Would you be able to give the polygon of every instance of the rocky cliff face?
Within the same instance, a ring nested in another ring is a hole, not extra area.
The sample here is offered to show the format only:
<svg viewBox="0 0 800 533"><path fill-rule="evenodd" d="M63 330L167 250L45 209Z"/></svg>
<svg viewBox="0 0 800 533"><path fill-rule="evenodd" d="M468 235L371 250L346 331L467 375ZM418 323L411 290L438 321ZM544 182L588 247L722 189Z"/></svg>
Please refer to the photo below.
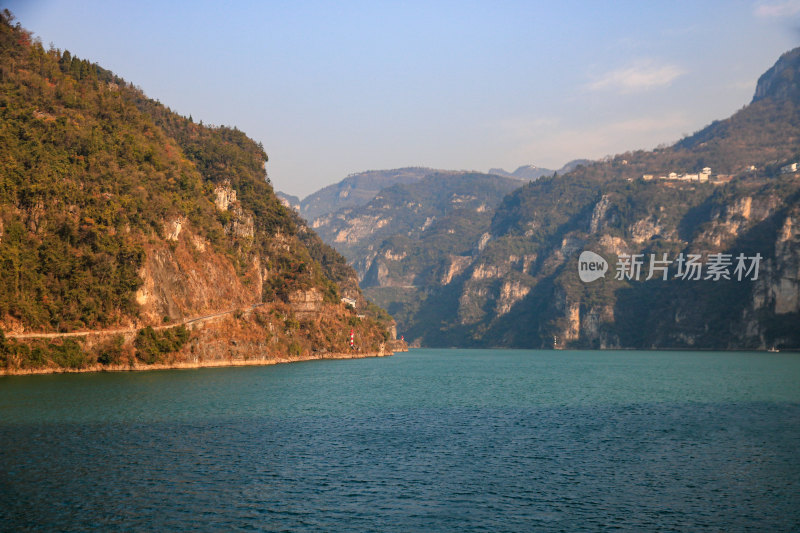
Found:
<svg viewBox="0 0 800 533"><path fill-rule="evenodd" d="M795 49L782 55L775 65L766 72L759 78L756 90L752 101L755 102L768 98L779 100L791 100L796 101L800 100L800 80L797 76L798 68L800 64L800 49Z"/></svg>
<svg viewBox="0 0 800 533"><path fill-rule="evenodd" d="M795 205L783 219L783 224L778 228L774 244L774 254L766 259L763 270L752 291L752 298L742 312L742 319L748 337L757 339L759 348L778 346L794 346L800 315L800 233L797 226L800 212ZM765 314L776 318L766 323L761 319Z"/></svg>
<svg viewBox="0 0 800 533"><path fill-rule="evenodd" d="M353 281L344 284L349 289L331 293L331 287L317 284L288 286L284 295L276 295L274 282L284 283L279 263L285 257L302 256L305 247L297 236L276 234L259 254L249 255L246 261L234 262L197 232L189 221L167 223L164 241L153 240L144 247L145 260L139 272L142 283L134 295L138 310L136 318L111 328L99 329L77 337L57 337L44 342L20 322L5 322L7 334L0 343L0 351L5 351L1 373L47 372L64 368L78 370L127 369L252 364L262 364L312 358L390 355L394 350L405 349L405 344L395 340L394 321L374 314ZM161 335L185 327L187 340L151 360L143 360L139 343L142 330L153 326ZM73 343L81 352L67 365L54 357L39 361L28 361L20 350L45 346L56 351ZM236 195L227 184L226 201L216 204L220 210L237 212ZM226 238L246 244L253 240L253 232L230 231ZM358 304L352 308L339 301L338 294L346 294ZM356 342L355 349L350 347L349 336L351 329ZM306 268L322 268L309 260Z"/></svg>
<svg viewBox="0 0 800 533"><path fill-rule="evenodd" d="M514 180L483 174L450 172L430 175L412 184L397 185L384 189L366 204L360 207L343 209L315 220L312 225L324 240L334 246L350 260L356 269L365 287L407 286L417 284L433 274L429 267L438 267L412 250L414 241L420 239L437 240L441 253L457 255L468 252L473 243L469 242L475 231L488 229L491 213L489 206L494 204L519 184Z"/></svg>
<svg viewBox="0 0 800 533"><path fill-rule="evenodd" d="M515 236L497 235L476 255L444 258L435 285L428 285L428 292L413 304L419 310L408 316L399 311L400 330L420 344L447 345L554 347L640 347L748 348L791 347L799 342L796 325L800 316L800 272L796 201L800 192L800 181L793 177L779 177L738 183L734 191L709 185L704 191L687 187L678 191L664 184L613 185L584 207L576 206L575 215L566 227L559 225L554 236L535 244L525 231ZM707 270L711 254L729 254L728 279L711 280L706 269L698 281L680 279L676 260L680 254L698 254ZM578 277L578 257L583 250L593 250L608 261L606 276L589 284ZM763 257L757 279L736 280L735 257L739 254ZM641 258L637 279L619 279L619 265L627 255ZM389 307L407 296L382 289L367 289ZM664 205L663 192L685 194L687 199ZM642 213L623 213L621 207L630 203L634 195ZM668 257L668 269L650 271L651 262Z"/></svg>
<svg viewBox="0 0 800 533"><path fill-rule="evenodd" d="M774 262L768 270L769 274L765 278L768 292L772 298L774 305L773 310L775 314L782 315L800 312L800 228L798 228L798 212L796 208L793 213L786 217L783 225L779 231L775 244Z"/></svg>

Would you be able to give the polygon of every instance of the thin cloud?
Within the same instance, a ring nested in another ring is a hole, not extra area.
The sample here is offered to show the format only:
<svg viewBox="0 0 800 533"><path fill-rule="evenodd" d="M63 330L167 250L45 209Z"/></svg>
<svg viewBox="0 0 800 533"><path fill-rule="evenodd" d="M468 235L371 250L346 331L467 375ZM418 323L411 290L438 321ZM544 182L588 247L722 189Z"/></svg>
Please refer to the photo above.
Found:
<svg viewBox="0 0 800 533"><path fill-rule="evenodd" d="M558 125L549 129L538 129L533 125L526 131L522 124L505 121L499 125L502 129L497 132L508 147L507 160L527 160L539 165L554 167L577 157L594 159L628 150L651 149L658 144L666 142L674 142L697 125L685 112L668 112L659 115L631 118L579 127Z"/></svg>
<svg viewBox="0 0 800 533"><path fill-rule="evenodd" d="M764 18L779 18L792 16L800 13L800 0L784 0L786 1L778 2L762 3L756 6L754 12L756 16Z"/></svg>
<svg viewBox="0 0 800 533"><path fill-rule="evenodd" d="M670 85L675 79L687 73L684 69L678 66L669 64L663 65L658 65L651 62L647 62L611 71L603 75L588 85L588 89L595 91L608 90L626 93L637 92Z"/></svg>

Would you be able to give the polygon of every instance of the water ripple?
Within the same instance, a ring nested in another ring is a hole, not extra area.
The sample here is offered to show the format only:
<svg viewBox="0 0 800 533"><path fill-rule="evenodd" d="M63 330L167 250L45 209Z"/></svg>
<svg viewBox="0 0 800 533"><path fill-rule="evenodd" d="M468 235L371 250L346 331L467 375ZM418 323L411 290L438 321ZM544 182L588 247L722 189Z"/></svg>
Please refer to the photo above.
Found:
<svg viewBox="0 0 800 533"><path fill-rule="evenodd" d="M157 399L182 405L182 411L137 395L148 388L134 376L115 376L0 382L0 531L196 530L211 531L603 531L797 531L800 527L800 401L778 386L786 378L786 366L759 368L761 391L752 379L745 398L732 396L728 387L716 387L718 401L684 383L680 388L689 399L679 402L672 394L645 401L637 385L628 384L628 399L597 390L592 401L574 401L575 388L567 385L561 398L552 389L533 395L526 390L575 371L568 361L549 361L563 366L519 379L516 389L484 396L478 382L479 356L473 352L464 367L433 365L424 357L366 362L298 365L274 381L270 368L251 373L221 369L180 379L169 392L161 390L161 378L144 379L158 388ZM608 373L603 382L624 383L623 375L667 384L688 373L685 359L671 375L663 360L652 360L655 370L635 360L629 366L617 360L608 369L594 368L594 375ZM483 372L510 384L530 361L512 364L514 355L482 358ZM59 396L84 403L86 412L61 420ZM448 387L435 402L426 396L445 371ZM335 407L320 403L315 410L304 394L313 383L312 398L336 397ZM199 400L196 390L215 390L213 410ZM19 401L27 395L44 399L47 409ZM386 383L403 381L403 394ZM139 398L139 406L129 407L130 398ZM702 358L696 372L709 362ZM430 380L410 379L427 374Z"/></svg>

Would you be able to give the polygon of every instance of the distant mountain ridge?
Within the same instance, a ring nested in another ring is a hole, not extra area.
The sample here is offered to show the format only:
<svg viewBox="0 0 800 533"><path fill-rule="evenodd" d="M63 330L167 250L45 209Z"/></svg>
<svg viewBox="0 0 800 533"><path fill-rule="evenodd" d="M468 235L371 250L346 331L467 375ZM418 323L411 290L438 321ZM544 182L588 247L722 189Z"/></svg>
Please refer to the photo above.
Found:
<svg viewBox="0 0 800 533"><path fill-rule="evenodd" d="M533 165L522 165L512 172L508 172L501 168L491 168L488 173L506 177L510 177L522 180L534 180L546 175L552 175L555 171L549 169L537 167Z"/></svg>
<svg viewBox="0 0 800 533"><path fill-rule="evenodd" d="M311 221L322 215L333 212L342 208L364 205L377 195L383 188L399 184L407 184L417 182L433 172L445 172L423 167L409 167L389 170L373 170L353 174L336 183L323 188L300 201L300 213L306 220Z"/></svg>
<svg viewBox="0 0 800 533"><path fill-rule="evenodd" d="M310 222L323 215L345 208L365 205L384 188L399 184L408 184L416 182L434 173L439 175L465 173L465 171L431 169L426 167L408 167L399 169L373 170L352 174L337 183L324 187L301 200L296 196L278 191L276 193L286 206L294 209ZM555 172L563 173L571 169L574 165L587 163L589 160L574 160L557 171L524 164L511 173L501 168L493 168L489 170L490 174L522 180L534 180L546 175L551 175Z"/></svg>
<svg viewBox="0 0 800 533"><path fill-rule="evenodd" d="M380 258L376 259L376 250L392 255L383 249L392 239L399 238L415 240L427 238L434 234L443 237L436 242L437 250L452 250L460 252L470 249L475 227L488 227L494 206L507 194L519 186L518 180L493 175L467 172L432 173L415 183L399 184L385 188L367 204L351 208L344 208L315 219L312 226L325 241L333 243L341 253L350 260L366 284L371 276L382 279Z"/></svg>

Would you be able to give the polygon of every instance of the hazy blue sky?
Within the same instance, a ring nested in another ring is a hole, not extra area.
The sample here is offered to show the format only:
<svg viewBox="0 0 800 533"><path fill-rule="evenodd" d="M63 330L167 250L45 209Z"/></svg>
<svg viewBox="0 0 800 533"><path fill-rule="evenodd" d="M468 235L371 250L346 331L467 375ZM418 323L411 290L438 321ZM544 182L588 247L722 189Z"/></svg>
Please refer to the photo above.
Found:
<svg viewBox="0 0 800 533"><path fill-rule="evenodd" d="M556 168L575 158L591 158L670 143L716 119L725 118L750 101L758 77L786 51L800 44L800 0L751 1L511 2L402 2L292 1L268 2L96 1L3 1L22 25L48 43L108 68L181 114L212 124L235 125L263 144L271 158L267 169L276 188L302 197L353 172L408 166L482 170L526 164Z"/></svg>

